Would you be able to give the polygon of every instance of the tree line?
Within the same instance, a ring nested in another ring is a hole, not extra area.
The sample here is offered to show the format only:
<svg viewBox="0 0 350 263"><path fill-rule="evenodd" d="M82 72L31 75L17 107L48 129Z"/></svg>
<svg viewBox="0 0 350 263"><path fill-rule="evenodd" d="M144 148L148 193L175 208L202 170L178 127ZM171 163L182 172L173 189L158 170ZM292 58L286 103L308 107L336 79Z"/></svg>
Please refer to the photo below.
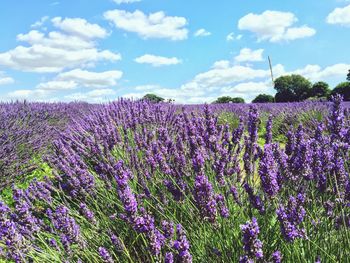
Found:
<svg viewBox="0 0 350 263"><path fill-rule="evenodd" d="M344 101L350 101L350 69L345 81L338 84L335 88L331 90L328 83L321 81L313 83L304 77L296 74L281 76L274 81L274 88L276 92L275 96L267 94L260 94L253 99L251 103L262 103L285 102L298 102L307 100L324 101L329 100L332 95L339 94L343 96ZM223 96L216 99L213 103L245 103L244 98L238 97ZM163 102L165 99L154 94L146 94L143 99L155 102ZM169 102L175 101L171 99L166 100Z"/></svg>

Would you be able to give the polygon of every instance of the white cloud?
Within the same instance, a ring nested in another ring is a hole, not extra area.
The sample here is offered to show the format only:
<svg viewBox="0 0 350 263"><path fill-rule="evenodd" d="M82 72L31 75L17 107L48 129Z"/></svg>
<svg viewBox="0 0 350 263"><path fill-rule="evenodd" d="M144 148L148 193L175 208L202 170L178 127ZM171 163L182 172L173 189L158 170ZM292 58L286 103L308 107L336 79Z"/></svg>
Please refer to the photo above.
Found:
<svg viewBox="0 0 350 263"><path fill-rule="evenodd" d="M17 41L26 42L30 46L18 46L6 52L0 54L0 64L13 69L32 72L59 72L67 68L82 67L93 64L99 61L116 61L121 59L121 55L107 50L97 50L96 45L95 38L99 38L105 36L105 31L101 29L96 25L87 23L84 19L54 19L57 26L66 31L65 33L54 31L50 32L46 35L36 30L32 30L26 34L18 34ZM72 25L76 25L75 29Z"/></svg>
<svg viewBox="0 0 350 263"><path fill-rule="evenodd" d="M177 88L166 88L155 85L146 85L128 89L132 92L123 95L123 97L134 98L140 98L150 92L167 99L172 98L177 103L189 103L187 104L210 102L214 101L217 97L222 96L242 97L248 102L252 100L259 94L264 93L273 95L275 93L270 76L270 71L268 67L264 69L258 69L251 66L243 66L231 64L228 60L215 61L211 69L205 72L198 74L190 81ZM287 72L282 64L273 65L273 72L275 77L292 74L301 74L313 81L322 80L326 81L334 77L345 76L350 66L349 64L336 64L323 68L317 65L308 65L303 68Z"/></svg>
<svg viewBox="0 0 350 263"><path fill-rule="evenodd" d="M69 101L85 101L95 103L106 102L115 99L116 92L112 89L96 89L85 93L79 92L71 94L64 96L65 99Z"/></svg>
<svg viewBox="0 0 350 263"><path fill-rule="evenodd" d="M85 88L104 89L108 87L115 86L118 80L122 77L123 73L117 70L100 72L93 72L80 69L75 69L70 71L61 73L56 76L54 80L46 82L41 83L37 85L36 89L45 90L53 90L57 91L68 90L79 88Z"/></svg>
<svg viewBox="0 0 350 263"><path fill-rule="evenodd" d="M344 76L344 79L347 73L350 68L350 64L338 63L340 64L336 64L323 68L318 65L306 65L304 68L295 70L290 73L295 74L299 74L313 81L325 80L329 78L339 77Z"/></svg>
<svg viewBox="0 0 350 263"><path fill-rule="evenodd" d="M212 67L214 69L224 69L230 67L230 61L226 60L222 60L218 61L214 62L214 63Z"/></svg>
<svg viewBox="0 0 350 263"><path fill-rule="evenodd" d="M123 4L123 3L127 4L136 2L140 2L142 0L113 0L113 2L115 2L117 4Z"/></svg>
<svg viewBox="0 0 350 263"><path fill-rule="evenodd" d="M240 40L243 36L241 34L236 36L235 35L232 31L231 33L230 33L226 36L226 40L229 41Z"/></svg>
<svg viewBox="0 0 350 263"><path fill-rule="evenodd" d="M51 91L45 90L41 90L37 89L35 90L24 89L20 90L17 90L10 92L6 95L6 98L12 100L25 100L23 99L30 100L34 100L38 101L43 100L47 100L49 96L51 93Z"/></svg>
<svg viewBox="0 0 350 263"><path fill-rule="evenodd" d="M254 69L247 66L231 65L229 61L223 60L214 63L213 67L208 71L198 74L190 81L182 85L178 88L165 88L154 85L145 85L144 88L131 89L137 92L131 92L122 96L128 97L139 98L149 92L151 92L166 99L170 98L175 99L176 103L195 103L212 102L221 92L224 87L231 87L241 82L248 81L255 79L262 79L266 80L270 74L268 69L265 70L261 69Z"/></svg>
<svg viewBox="0 0 350 263"><path fill-rule="evenodd" d="M42 26L49 18L49 16L45 16L43 17L38 21L31 25L31 28L38 28Z"/></svg>
<svg viewBox="0 0 350 263"><path fill-rule="evenodd" d="M93 72L79 69L75 69L68 72L60 73L57 77L58 80L65 81L71 81L75 83L80 86L91 88L102 88L114 86L116 85L118 80L123 76L123 72L115 70L110 71L98 72Z"/></svg>
<svg viewBox="0 0 350 263"><path fill-rule="evenodd" d="M4 73L0 71L0 86L2 85L6 85L13 84L15 82L13 78L9 77L7 77Z"/></svg>
<svg viewBox="0 0 350 263"><path fill-rule="evenodd" d="M150 85L142 85L134 87L134 90L141 91L150 91L158 89L160 89L160 86L158 85L152 85L148 84Z"/></svg>
<svg viewBox="0 0 350 263"><path fill-rule="evenodd" d="M204 37L212 35L210 34L212 33L208 31L203 28L199 29L194 33L195 38L196 37Z"/></svg>
<svg viewBox="0 0 350 263"><path fill-rule="evenodd" d="M250 13L239 20L238 25L239 30L247 30L252 32L256 34L259 41L267 40L271 42L275 42L288 41L303 38L309 37L313 36L316 32L316 30L312 28L305 25L298 27L292 27L298 20L296 16L292 12L288 12L272 11L268 10L260 14L256 14Z"/></svg>
<svg viewBox="0 0 350 263"><path fill-rule="evenodd" d="M196 75L192 82L185 84L186 88L190 90L197 89L203 90L205 88L213 87L212 88L225 86L230 85L233 83L258 78L263 78L269 76L269 70L256 69L246 66L234 65L229 67L219 68L213 68L206 72Z"/></svg>
<svg viewBox="0 0 350 263"><path fill-rule="evenodd" d="M234 86L229 87L225 87L221 89L221 95L219 96L230 96L235 97L235 96L244 98L247 102L252 100L258 95L262 93L271 94L275 93L273 87L270 82L266 81L263 82L248 82L240 83Z"/></svg>
<svg viewBox="0 0 350 263"><path fill-rule="evenodd" d="M263 57L262 56L264 49L262 49L252 50L248 48L244 48L240 50L240 54L235 57L235 61L238 62L246 62L250 61L252 62L259 61L263 61Z"/></svg>
<svg viewBox="0 0 350 263"><path fill-rule="evenodd" d="M350 26L350 5L349 5L342 8L335 8L327 17L326 21L330 24L339 24L345 26Z"/></svg>
<svg viewBox="0 0 350 263"><path fill-rule="evenodd" d="M84 19L80 18L67 18L63 19L60 17L56 17L51 20L54 26L67 33L70 35L77 36L85 39L104 38L108 35L106 30L98 25L89 23Z"/></svg>
<svg viewBox="0 0 350 263"><path fill-rule="evenodd" d="M66 81L55 80L51 81L38 84L36 88L36 89L41 90L50 90L54 91L61 90L69 90L77 88L77 83L73 81Z"/></svg>
<svg viewBox="0 0 350 263"><path fill-rule="evenodd" d="M174 65L182 63L183 62L179 59L175 57L168 58L168 57L157 56L149 54L145 54L145 55L139 57L135 59L135 62L142 64L150 64L155 67L165 66L170 65Z"/></svg>
<svg viewBox="0 0 350 263"><path fill-rule="evenodd" d="M137 33L141 37L146 39L151 38L164 38L174 40L182 40L186 39L188 35L188 30L184 27L187 25L187 21L185 17L166 16L164 12L161 11L147 15L141 11L137 10L132 13L122 10L115 9L117 10L111 10L104 13L104 18L114 23L115 26L126 31Z"/></svg>
<svg viewBox="0 0 350 263"><path fill-rule="evenodd" d="M59 49L72 50L84 49L93 48L95 44L91 41L87 41L78 37L64 34L60 33L61 32L53 31L48 33L47 37L42 33L36 30L32 30L26 34L17 34L17 40L22 42L26 42L31 45L39 45L47 47L55 48Z"/></svg>

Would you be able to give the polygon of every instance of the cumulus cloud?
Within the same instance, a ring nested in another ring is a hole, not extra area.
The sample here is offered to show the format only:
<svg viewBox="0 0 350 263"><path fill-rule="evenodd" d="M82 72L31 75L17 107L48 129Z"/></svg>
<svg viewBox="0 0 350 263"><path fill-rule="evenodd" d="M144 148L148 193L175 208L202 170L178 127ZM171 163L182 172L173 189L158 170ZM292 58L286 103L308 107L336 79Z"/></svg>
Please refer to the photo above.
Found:
<svg viewBox="0 0 350 263"><path fill-rule="evenodd" d="M296 16L292 12L288 12L272 11L268 10L260 14L250 13L240 19L238 23L238 28L241 30L247 30L255 33L259 41L267 40L271 42L275 42L288 41L294 40L302 38L310 37L316 34L316 30L312 28L305 25L297 27L292 27L298 20Z"/></svg>
<svg viewBox="0 0 350 263"><path fill-rule="evenodd" d="M26 34L19 34L16 40L27 43L27 46L18 46L6 52L0 54L0 64L13 69L32 72L59 72L67 68L90 65L99 61L116 61L121 59L121 55L107 50L101 50L97 49L95 39L105 36L105 31L101 30L96 24L90 24L83 19L60 19L53 20L54 25L62 29L65 32L60 32L54 31L50 32L46 35L36 30L32 30ZM69 26L78 25L74 29Z"/></svg>
<svg viewBox="0 0 350 263"><path fill-rule="evenodd" d="M43 26L43 25L49 18L49 16L45 16L43 17L39 20L35 22L35 23L31 25L31 28L38 28L42 26Z"/></svg>
<svg viewBox="0 0 350 263"><path fill-rule="evenodd" d="M6 98L12 100L33 100L33 99L37 101L45 100L47 101L52 92L47 90L42 90L38 89L34 90L26 89L20 89L22 90L17 90L10 92L6 95Z"/></svg>
<svg viewBox="0 0 350 263"><path fill-rule="evenodd" d="M263 61L263 57L262 56L264 49L250 50L252 49L247 48L243 48L242 50L241 48L239 55L238 55L234 58L236 62L250 62Z"/></svg>
<svg viewBox="0 0 350 263"><path fill-rule="evenodd" d="M214 101L216 97L224 92L224 88L232 87L242 82L249 82L252 80L259 79L266 80L270 74L268 69L257 69L247 66L234 65L226 60L217 61L213 64L212 68L207 71L197 74L193 79L177 88L166 88L155 85L145 85L144 88L132 89L137 91L122 95L128 97L139 98L149 92L151 92L161 97L174 99L178 103L201 103ZM241 95L245 98L249 98L249 94ZM238 95L238 90L235 91Z"/></svg>
<svg viewBox="0 0 350 263"><path fill-rule="evenodd" d="M142 64L149 64L155 67L166 66L170 65L174 65L182 63L183 62L179 59L175 57L168 58L168 57L157 56L149 54L145 54L145 55L139 57L135 59L135 62Z"/></svg>
<svg viewBox="0 0 350 263"><path fill-rule="evenodd" d="M39 90L50 90L54 91L61 90L69 90L77 88L77 83L73 81L67 81L53 80L55 81L50 81L38 84L36 88Z"/></svg>
<svg viewBox="0 0 350 263"><path fill-rule="evenodd" d="M204 37L212 35L210 34L212 33L208 31L203 28L199 29L194 33L195 38L196 37Z"/></svg>
<svg viewBox="0 0 350 263"><path fill-rule="evenodd" d="M230 33L226 36L226 40L229 41L240 40L243 36L240 34L236 36L235 35L232 31L231 33Z"/></svg>
<svg viewBox="0 0 350 263"><path fill-rule="evenodd" d="M82 87L95 88L103 88L112 86L116 86L118 80L123 76L123 72L115 70L110 71L98 72L93 72L80 69L76 69L66 72L60 73L57 77L58 80L67 82L71 81Z"/></svg>
<svg viewBox="0 0 350 263"><path fill-rule="evenodd" d="M83 38L90 39L101 38L105 38L107 35L107 31L103 28L96 24L92 24L87 22L85 19L79 18L66 18L56 17L51 20L54 26L69 34L70 35L77 36Z"/></svg>
<svg viewBox="0 0 350 263"><path fill-rule="evenodd" d="M214 69L224 69L229 67L230 65L230 61L226 60L222 60L214 62L213 66L211 67Z"/></svg>
<svg viewBox="0 0 350 263"><path fill-rule="evenodd" d="M338 24L344 26L350 26L350 5L349 5L342 8L335 8L327 17L326 21L330 24Z"/></svg>
<svg viewBox="0 0 350 263"><path fill-rule="evenodd" d="M186 39L188 35L188 30L184 27L188 24L186 18L182 17L172 16L168 16L162 11L161 11L147 15L141 11L137 10L133 12L128 12L124 10L111 10L104 13L104 18L112 22L118 28L125 30L125 31L137 33L139 36L146 39L151 38L163 38L173 40L182 40Z"/></svg>
<svg viewBox="0 0 350 263"><path fill-rule="evenodd" d="M137 99L150 92L162 97L174 99L176 103L210 103L220 96L230 96L234 97L238 96L243 98L248 102L252 100L259 94L264 93L273 95L275 92L270 76L270 71L268 67L261 69L250 66L244 66L236 65L227 60L221 60L215 62L211 68L207 71L197 74L193 79L177 88L167 88L156 85L145 85L131 88L132 92L122 95L125 97ZM286 71L283 65L279 64L273 66L273 70L275 77L292 74L300 74L313 81L317 81L321 80L326 81L336 77L345 76L348 71L350 64L345 64L340 63L324 67L317 65L308 65L302 68L291 71Z"/></svg>
<svg viewBox="0 0 350 263"><path fill-rule="evenodd" d="M4 73L0 71L0 86L3 85L7 85L11 84L15 82L13 78L6 76Z"/></svg>
<svg viewBox="0 0 350 263"><path fill-rule="evenodd" d="M221 94L220 96L236 96L243 97L246 101L250 101L254 99L257 95L264 93L271 94L275 93L273 86L270 81L265 81L261 82L248 82L240 83L236 85L228 87L225 87L220 90Z"/></svg>
<svg viewBox="0 0 350 263"><path fill-rule="evenodd" d="M325 79L343 76L347 76L346 75L350 67L350 64L340 63L323 68L318 65L307 65L303 68L290 72L294 74L299 74L313 81L325 80Z"/></svg>
<svg viewBox="0 0 350 263"><path fill-rule="evenodd" d="M42 90L53 90L57 91L68 90L79 88L85 88L104 89L108 87L115 86L118 80L122 77L123 73L117 70L100 72L93 72L80 69L75 69L70 71L61 73L56 76L54 80L46 82L41 83L35 88Z"/></svg>
<svg viewBox="0 0 350 263"><path fill-rule="evenodd" d="M95 89L97 90L92 90L88 92L82 93L84 92L79 92L71 94L64 96L65 99L69 101L85 101L95 103L97 103L109 101L115 99L116 91L112 89Z"/></svg>
<svg viewBox="0 0 350 263"><path fill-rule="evenodd" d="M127 4L136 2L140 2L142 0L113 0L113 2L115 2L117 4L125 4L123 3Z"/></svg>

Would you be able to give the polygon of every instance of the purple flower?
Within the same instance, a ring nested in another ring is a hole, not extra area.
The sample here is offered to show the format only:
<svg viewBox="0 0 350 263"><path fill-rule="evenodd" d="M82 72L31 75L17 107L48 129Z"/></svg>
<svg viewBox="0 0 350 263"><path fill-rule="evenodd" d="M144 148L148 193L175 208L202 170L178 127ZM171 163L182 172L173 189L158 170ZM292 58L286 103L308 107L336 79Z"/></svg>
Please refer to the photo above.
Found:
<svg viewBox="0 0 350 263"><path fill-rule="evenodd" d="M10 219L10 210L7 205L0 201L0 240L4 242L5 246L3 249L6 254L8 259L13 260L16 262L22 262L25 257L25 253L27 252L28 248L26 244L24 236L20 232L15 222Z"/></svg>
<svg viewBox="0 0 350 263"><path fill-rule="evenodd" d="M172 222L170 222L163 220L161 224L162 224L162 228L165 238L170 239L173 237L174 233L174 223Z"/></svg>
<svg viewBox="0 0 350 263"><path fill-rule="evenodd" d="M277 250L278 251L275 251L272 255L272 262L275 263L281 263L282 261L282 256L281 252Z"/></svg>
<svg viewBox="0 0 350 263"><path fill-rule="evenodd" d="M270 115L266 124L266 129L265 140L265 144L271 144L272 142L272 115Z"/></svg>
<svg viewBox="0 0 350 263"><path fill-rule="evenodd" d="M193 193L196 203L199 209L202 216L206 219L213 223L216 220L217 204L214 196L214 192L212 188L212 184L209 182L208 178L204 175L197 175L195 181Z"/></svg>
<svg viewBox="0 0 350 263"><path fill-rule="evenodd" d="M164 263L173 263L174 261L174 256L172 252L166 252L164 259Z"/></svg>
<svg viewBox="0 0 350 263"><path fill-rule="evenodd" d="M89 209L85 203L81 203L80 206L80 210L84 217L90 222L94 224L96 224L96 220L94 216L94 213Z"/></svg>
<svg viewBox="0 0 350 263"><path fill-rule="evenodd" d="M113 263L114 261L110 255L107 249L103 247L99 247L99 254L101 258L102 258L104 262L109 263Z"/></svg>
<svg viewBox="0 0 350 263"><path fill-rule="evenodd" d="M239 197L239 194L236 187L233 185L232 185L230 189L230 193L232 194L234 199L237 204L241 206L242 204Z"/></svg>
<svg viewBox="0 0 350 263"><path fill-rule="evenodd" d="M288 201L287 207L280 205L276 212L280 222L281 230L283 237L289 242L293 242L297 238L305 238L305 229L300 229L298 225L302 223L304 219L306 212L303 207L304 201L304 197L302 194L298 194L297 198L291 196Z"/></svg>
<svg viewBox="0 0 350 263"><path fill-rule="evenodd" d="M73 217L69 216L69 211L67 207L61 205L61 206L57 207L53 213L50 209L47 210L47 214L55 228L59 233L60 238L63 245L66 251L70 252L71 245L77 244L81 247L85 247L85 242L82 237L80 232L80 228Z"/></svg>
<svg viewBox="0 0 350 263"><path fill-rule="evenodd" d="M116 235L112 233L110 237L110 238L112 242L112 243L117 251L123 251L125 248L123 243L121 239Z"/></svg>
<svg viewBox="0 0 350 263"><path fill-rule="evenodd" d="M263 203L261 199L258 195L255 195L253 190L249 184L245 182L243 186L247 193L249 197L250 204L256 209L261 213L259 214L264 214L265 212L265 208Z"/></svg>
<svg viewBox="0 0 350 263"><path fill-rule="evenodd" d="M261 179L262 185L265 192L269 197L271 197L275 196L278 192L280 188L278 181L277 175L278 175L277 171L277 167L274 158L273 147L269 144L265 144L264 148L264 152L262 157L260 161L259 170L259 175Z"/></svg>
<svg viewBox="0 0 350 263"><path fill-rule="evenodd" d="M189 251L190 245L189 241L188 241L186 236L183 231L182 227L179 223L177 226L177 238L174 242L173 244L173 248L177 250L178 254L177 255L177 261L185 263L191 263L192 261L192 256Z"/></svg>
<svg viewBox="0 0 350 263"><path fill-rule="evenodd" d="M243 237L242 239L243 245L243 247L245 254L244 256L240 258L240 262L250 262L249 260L253 261L255 259L259 260L264 258L262 257L264 257L262 249L263 245L261 241L258 239L258 235L260 231L256 218L253 217L251 221L243 225L241 225L241 229Z"/></svg>
<svg viewBox="0 0 350 263"><path fill-rule="evenodd" d="M149 233L150 245L150 249L152 254L158 256L160 253L163 246L165 242L165 238L163 234L162 234L156 229L153 230L153 231Z"/></svg>

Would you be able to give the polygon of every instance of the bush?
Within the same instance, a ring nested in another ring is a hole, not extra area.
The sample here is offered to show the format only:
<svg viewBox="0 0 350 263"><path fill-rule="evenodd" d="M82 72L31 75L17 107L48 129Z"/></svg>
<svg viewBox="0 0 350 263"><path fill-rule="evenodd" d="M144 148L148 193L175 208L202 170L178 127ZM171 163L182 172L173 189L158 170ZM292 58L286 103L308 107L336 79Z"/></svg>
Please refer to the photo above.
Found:
<svg viewBox="0 0 350 263"><path fill-rule="evenodd" d="M282 76L276 79L274 83L275 83L275 88L277 92L275 96L275 102L293 102L302 101L308 98L311 91L312 86L311 82L302 76L293 74L293 75Z"/></svg>
<svg viewBox="0 0 350 263"><path fill-rule="evenodd" d="M251 102L254 103L270 103L274 102L274 97L270 95L266 94L260 94Z"/></svg>
<svg viewBox="0 0 350 263"><path fill-rule="evenodd" d="M158 103L164 101L164 98L158 96L154 94L147 94L142 98L145 100L147 100L151 102Z"/></svg>
<svg viewBox="0 0 350 263"><path fill-rule="evenodd" d="M240 97L233 97L235 98L228 96L224 96L217 98L217 100L212 103L245 103L244 99Z"/></svg>
<svg viewBox="0 0 350 263"><path fill-rule="evenodd" d="M331 95L335 96L333 95L339 94L343 96L344 101L350 101L350 82L343 82L339 84L332 90Z"/></svg>

